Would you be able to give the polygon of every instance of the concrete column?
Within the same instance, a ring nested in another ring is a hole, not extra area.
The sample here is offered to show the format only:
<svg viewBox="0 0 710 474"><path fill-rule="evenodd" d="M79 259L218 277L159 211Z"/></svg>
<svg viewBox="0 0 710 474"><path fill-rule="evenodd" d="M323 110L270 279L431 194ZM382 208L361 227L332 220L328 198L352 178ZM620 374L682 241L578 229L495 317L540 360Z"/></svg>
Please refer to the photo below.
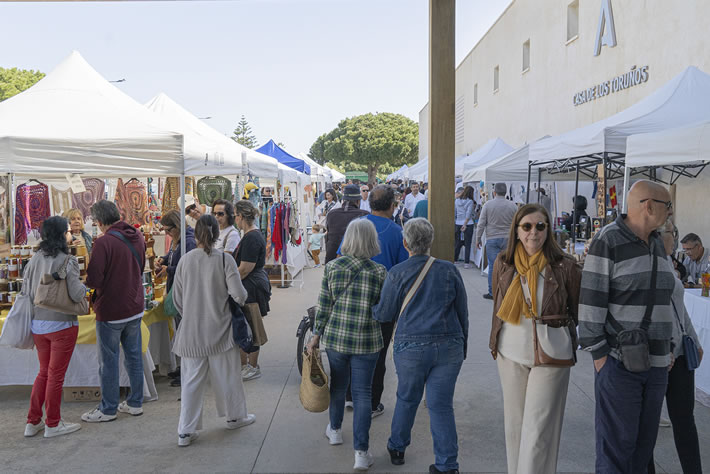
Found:
<svg viewBox="0 0 710 474"><path fill-rule="evenodd" d="M429 0L429 117L428 164L429 168L428 217L435 229L435 238L431 252L434 257L452 261L454 246L455 125L455 0Z"/></svg>

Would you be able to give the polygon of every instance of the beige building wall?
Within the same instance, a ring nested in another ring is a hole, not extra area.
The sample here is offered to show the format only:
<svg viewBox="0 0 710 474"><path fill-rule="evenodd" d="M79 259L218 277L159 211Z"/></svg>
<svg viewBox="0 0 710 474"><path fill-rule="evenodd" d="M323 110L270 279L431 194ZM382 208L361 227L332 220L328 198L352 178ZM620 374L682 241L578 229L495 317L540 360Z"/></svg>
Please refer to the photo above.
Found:
<svg viewBox="0 0 710 474"><path fill-rule="evenodd" d="M692 64L710 74L710 38L707 21L710 16L710 0L611 0L617 44L614 48L603 46L600 55L593 56L602 0L578 0L578 36L567 41L568 9L573 0L514 0L507 9L458 67L456 73L456 101L463 106L463 136L457 133L456 156L470 154L491 138L498 137L515 147L531 142L547 134L554 135L586 125L614 114L636 103ZM676 192L676 212L681 235L695 230L710 243L710 219L692 219L689 211L710 202L710 168L700 180L680 179ZM572 102L576 93L630 71L634 67L648 66L649 81L577 106ZM428 109L426 105L420 113L420 160L427 154ZM530 67L523 72L523 45L527 40L530 46ZM494 69L499 67L499 88L494 92ZM477 103L474 103L474 88L477 83Z"/></svg>

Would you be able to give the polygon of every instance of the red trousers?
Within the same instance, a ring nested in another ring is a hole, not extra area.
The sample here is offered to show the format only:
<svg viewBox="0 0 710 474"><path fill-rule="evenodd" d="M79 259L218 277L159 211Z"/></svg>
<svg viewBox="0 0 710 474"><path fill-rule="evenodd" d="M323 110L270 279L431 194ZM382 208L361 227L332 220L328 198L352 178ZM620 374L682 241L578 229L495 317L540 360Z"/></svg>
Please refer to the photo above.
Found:
<svg viewBox="0 0 710 474"><path fill-rule="evenodd" d="M75 347L78 333L78 325L56 332L42 335L32 334L38 354L40 369L33 386L27 422L33 424L38 424L42 419L43 412L42 407L46 406L46 425L50 427L56 427L61 419L60 411L64 378Z"/></svg>

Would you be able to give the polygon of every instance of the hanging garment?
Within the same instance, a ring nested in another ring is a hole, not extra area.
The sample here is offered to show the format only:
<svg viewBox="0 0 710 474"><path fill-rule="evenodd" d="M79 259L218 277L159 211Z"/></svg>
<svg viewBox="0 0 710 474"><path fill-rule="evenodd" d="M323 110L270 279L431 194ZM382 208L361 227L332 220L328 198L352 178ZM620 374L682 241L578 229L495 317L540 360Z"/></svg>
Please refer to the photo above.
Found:
<svg viewBox="0 0 710 474"><path fill-rule="evenodd" d="M16 196L15 231L15 243L21 245L26 244L28 235L32 231L39 231L42 222L50 217L50 202L48 186L42 183L35 185L30 185L24 184L17 187Z"/></svg>
<svg viewBox="0 0 710 474"><path fill-rule="evenodd" d="M291 209L290 203L283 206L282 223L281 228L282 236L283 250L281 258L282 263L285 264L287 263L287 248L286 244L288 243L290 234L288 226Z"/></svg>
<svg viewBox="0 0 710 474"><path fill-rule="evenodd" d="M274 225L272 233L272 239L274 256L275 262L279 262L280 253L283 248L283 216L282 218L283 211L282 206L282 204L274 205L274 216L273 214Z"/></svg>
<svg viewBox="0 0 710 474"><path fill-rule="evenodd" d="M222 176L208 177L204 177L197 181L197 190L198 198L200 203L211 207L216 199L224 199L230 201L232 198L232 185L230 180Z"/></svg>
<svg viewBox="0 0 710 474"><path fill-rule="evenodd" d="M85 192L72 194L72 207L79 209L82 213L85 220L91 215L90 210L91 206L100 200L105 199L105 183L103 180L95 178L81 179L86 190Z"/></svg>
<svg viewBox="0 0 710 474"><path fill-rule="evenodd" d="M8 243L10 240L9 232L10 228L10 188L9 177L0 177L0 244Z"/></svg>
<svg viewBox="0 0 710 474"><path fill-rule="evenodd" d="M122 220L133 226L138 225L144 225L149 223L150 215L148 210L147 197L147 191L145 185L136 178L129 180L125 185L119 177L118 181L115 199Z"/></svg>
<svg viewBox="0 0 710 474"><path fill-rule="evenodd" d="M51 195L53 214L56 215L63 215L67 211L72 208L73 194L70 188L64 190L60 190L53 186L51 188Z"/></svg>
<svg viewBox="0 0 710 474"><path fill-rule="evenodd" d="M175 177L167 177L165 183L165 188L162 197L162 211L163 215L170 210L179 210L178 202L179 198L179 178ZM194 179L190 177L185 177L185 195L194 195L195 184L194 183Z"/></svg>

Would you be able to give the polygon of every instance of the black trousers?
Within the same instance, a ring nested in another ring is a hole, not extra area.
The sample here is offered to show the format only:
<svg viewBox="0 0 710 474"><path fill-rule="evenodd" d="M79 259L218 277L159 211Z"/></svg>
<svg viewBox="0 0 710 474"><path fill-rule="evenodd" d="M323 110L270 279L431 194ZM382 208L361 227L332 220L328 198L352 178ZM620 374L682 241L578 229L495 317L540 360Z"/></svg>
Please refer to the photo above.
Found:
<svg viewBox="0 0 710 474"><path fill-rule="evenodd" d="M374 373L372 385L372 410L375 410L381 402L381 398L384 391L384 379L386 371L386 360L388 348L391 341L394 328L394 323L382 323L381 327L384 347L380 351ZM349 385L346 394L346 401L352 401L350 386Z"/></svg>
<svg viewBox="0 0 710 474"><path fill-rule="evenodd" d="M688 370L684 356L680 356L675 362L672 369L669 373L666 395L666 403L673 431L675 445L684 474L702 474L698 435L694 418L695 394L694 371ZM655 474L655 465L652 457L648 467L648 473Z"/></svg>
<svg viewBox="0 0 710 474"><path fill-rule="evenodd" d="M455 225L455 248L454 259L458 261L460 252L462 246L465 246L465 252L464 261L467 265L470 262L471 248L473 233L473 224L466 225L466 229L463 233L463 241L461 235L461 225Z"/></svg>

